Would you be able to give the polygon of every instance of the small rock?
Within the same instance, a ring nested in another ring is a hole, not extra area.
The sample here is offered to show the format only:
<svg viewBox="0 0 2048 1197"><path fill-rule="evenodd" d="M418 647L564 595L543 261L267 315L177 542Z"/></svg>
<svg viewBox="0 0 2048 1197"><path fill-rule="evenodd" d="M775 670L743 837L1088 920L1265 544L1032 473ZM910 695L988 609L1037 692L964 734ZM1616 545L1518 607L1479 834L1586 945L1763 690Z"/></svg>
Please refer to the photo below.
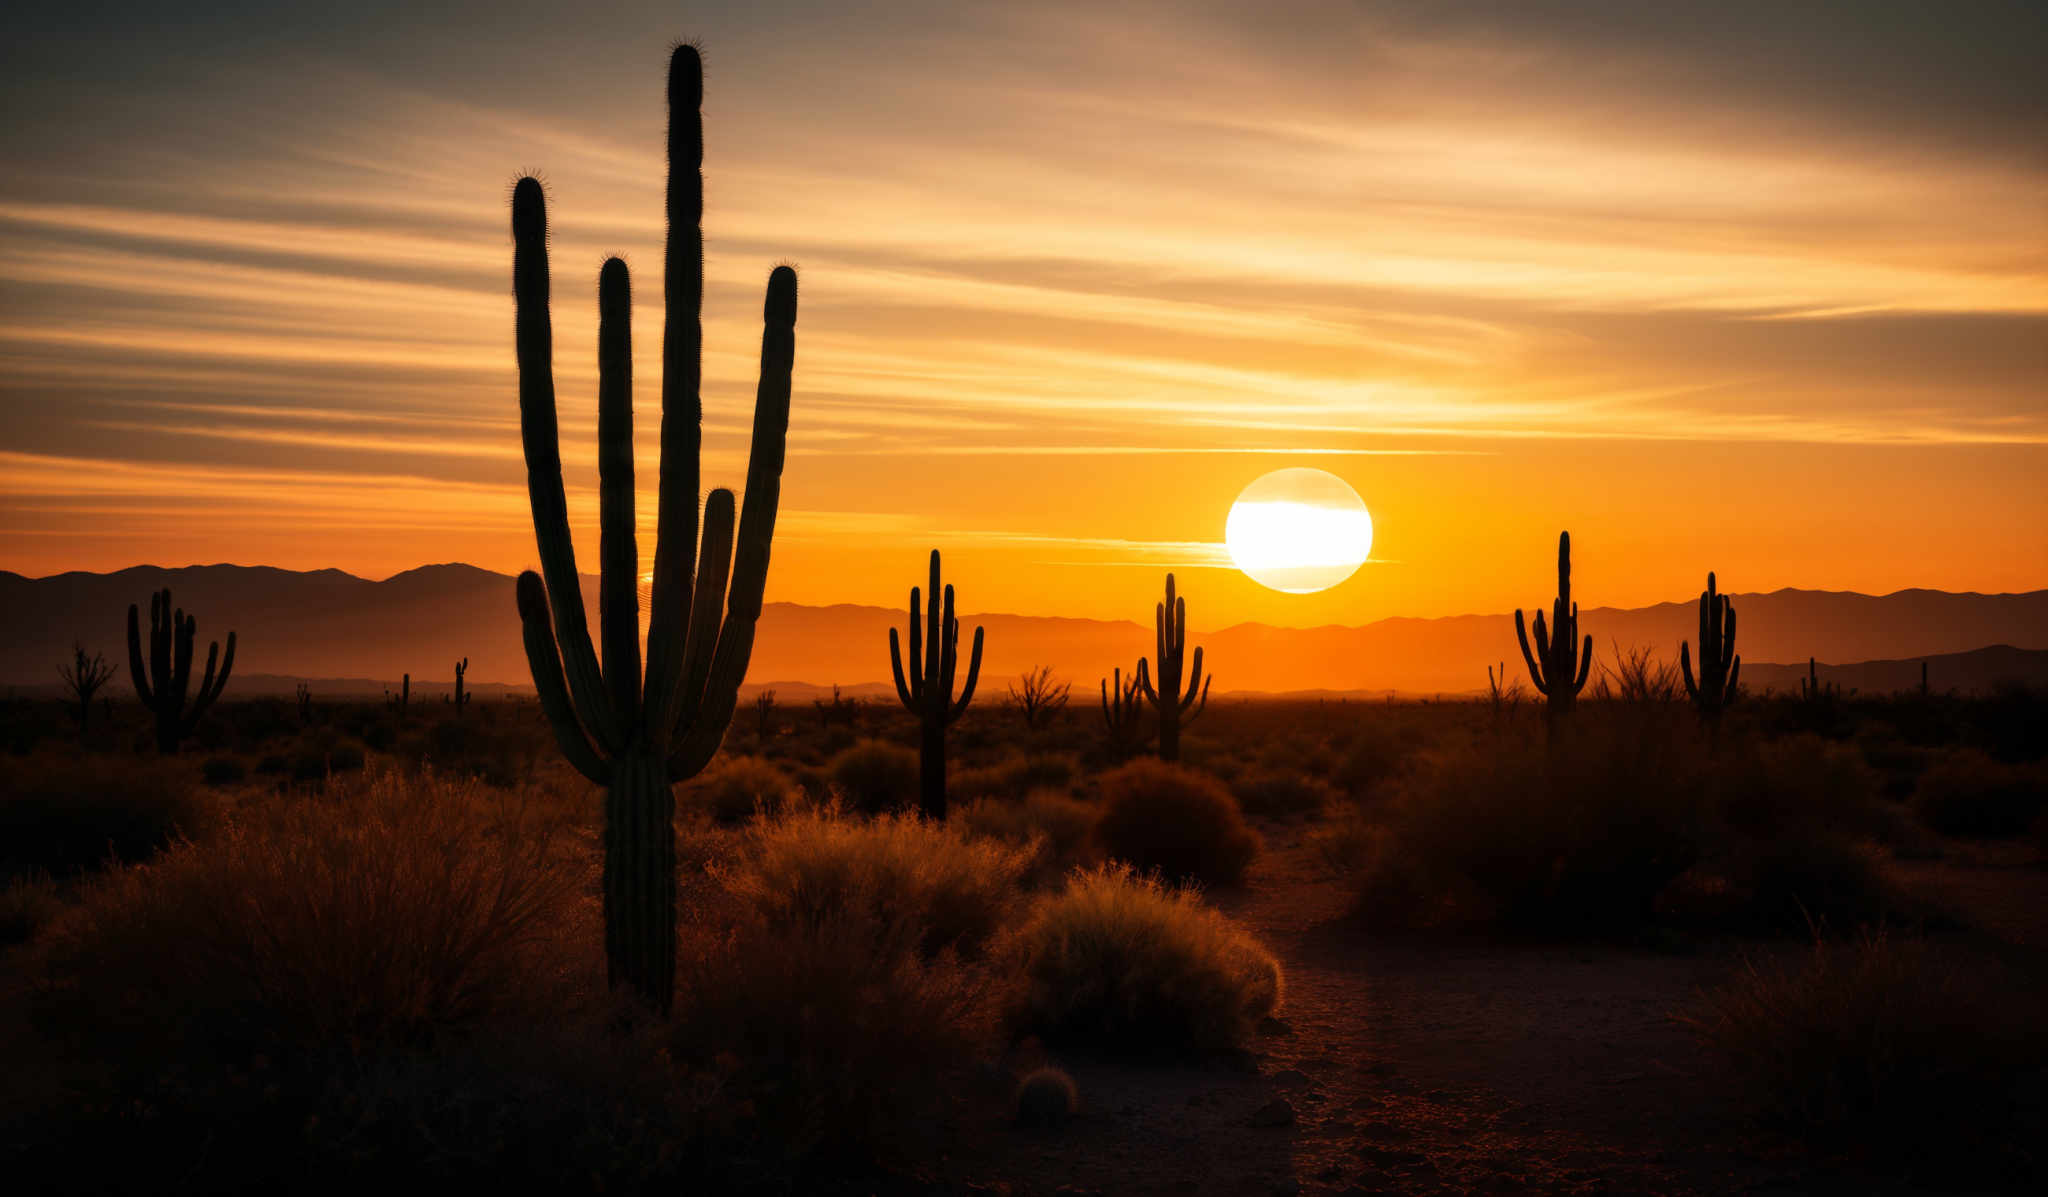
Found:
<svg viewBox="0 0 2048 1197"><path fill-rule="evenodd" d="M1253 1113L1250 1124L1255 1127L1281 1127L1293 1125L1296 1120L1295 1110L1292 1104L1285 1098L1276 1098Z"/></svg>
<svg viewBox="0 0 2048 1197"><path fill-rule="evenodd" d="M1287 1022L1275 1017L1268 1016L1261 1019L1256 1028L1259 1034L1270 1036L1283 1036L1292 1034L1292 1028Z"/></svg>
<svg viewBox="0 0 2048 1197"><path fill-rule="evenodd" d="M1297 1069L1286 1069L1275 1074L1272 1078L1273 1082L1282 1089L1291 1090L1305 1088L1312 1084L1311 1078L1305 1073Z"/></svg>

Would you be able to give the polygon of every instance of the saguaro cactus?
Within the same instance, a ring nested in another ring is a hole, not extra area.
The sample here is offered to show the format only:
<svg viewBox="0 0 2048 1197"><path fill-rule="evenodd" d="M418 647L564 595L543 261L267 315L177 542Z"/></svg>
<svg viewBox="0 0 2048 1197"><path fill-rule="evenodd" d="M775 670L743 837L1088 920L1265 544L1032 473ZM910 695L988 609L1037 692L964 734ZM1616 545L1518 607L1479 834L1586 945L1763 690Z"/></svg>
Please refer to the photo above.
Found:
<svg viewBox="0 0 2048 1197"><path fill-rule="evenodd" d="M455 663L455 679L451 699L456 715L460 716L464 707L469 703L471 696L465 688L465 677L468 666L468 658L466 657Z"/></svg>
<svg viewBox="0 0 2048 1197"><path fill-rule="evenodd" d="M646 669L641 668L634 510L629 275L623 260L605 261L599 275L599 441L602 670L590 636L567 517L554 396L545 200L538 180L522 177L513 190L514 282L522 435L541 572L525 571L516 585L525 647L540 700L566 757L585 776L606 786L602 887L609 976L665 1012L672 1004L675 945L675 868L672 783L698 774L714 755L732 716L759 619L784 462L794 351L797 281L794 269L780 265L769 274L751 452L735 538L735 498L726 488L709 492L698 541L702 279L702 71L697 50L685 44L674 51L670 65L661 464Z"/></svg>
<svg viewBox="0 0 2048 1197"><path fill-rule="evenodd" d="M1818 703L1831 697L1835 688L1832 684L1824 686L1819 680L1817 674L1817 660L1810 655L1808 676L1800 679L1800 694L1803 701L1810 703Z"/></svg>
<svg viewBox="0 0 2048 1197"><path fill-rule="evenodd" d="M200 716L218 699L231 673L236 647L236 633L229 631L224 656L219 642L212 642L197 693L189 694L197 619L173 607L169 588L152 595L149 634L150 655L146 667L142 652L138 605L131 604L128 614L127 634L132 682L143 705L155 714L158 751L175 755L179 742L193 730Z"/></svg>
<svg viewBox="0 0 2048 1197"><path fill-rule="evenodd" d="M1107 740L1112 753L1119 757L1128 756L1142 743L1144 737L1142 723L1143 701L1140 697L1139 667L1135 667L1129 681L1125 681L1120 669L1113 669L1113 678L1101 680L1101 709Z"/></svg>
<svg viewBox="0 0 2048 1197"><path fill-rule="evenodd" d="M1141 692L1158 713L1158 755L1162 760L1177 761L1180 727L1191 722L1205 710L1209 681L1202 673L1203 649L1196 646L1184 692L1181 685L1186 645L1185 599L1176 596L1174 574L1167 574L1164 602L1155 605L1157 676L1156 690L1144 657L1137 662L1137 681Z"/></svg>
<svg viewBox="0 0 2048 1197"><path fill-rule="evenodd" d="M1688 694L1705 719L1713 722L1738 694L1740 658L1734 651L1736 639L1736 612L1727 597L1718 593L1715 574L1710 571L1707 588L1700 597L1699 636L1701 643L1697 680L1694 672L1688 642L1682 641L1680 655L1681 674Z"/></svg>
<svg viewBox="0 0 2048 1197"><path fill-rule="evenodd" d="M909 605L909 643L910 671L907 681L897 629L888 632L894 682L901 702L920 722L920 811L927 817L943 820L947 814L945 730L966 711L976 686L983 649L983 628L975 629L967 675L957 700L951 697L956 678L959 624L954 614L954 590L949 584L944 587L941 607L941 554L936 549L930 553L929 588L932 601L922 621L920 617L921 592L912 587Z"/></svg>
<svg viewBox="0 0 2048 1197"><path fill-rule="evenodd" d="M1515 626L1522 653L1534 688L1546 698L1546 713L1554 730L1556 721L1572 709L1587 680L1593 658L1592 639L1588 633L1579 644L1577 605L1571 596L1570 573L1570 541L1568 531L1560 533L1558 557L1558 589L1549 626L1540 608L1534 618L1536 650L1533 654L1521 609L1515 611Z"/></svg>

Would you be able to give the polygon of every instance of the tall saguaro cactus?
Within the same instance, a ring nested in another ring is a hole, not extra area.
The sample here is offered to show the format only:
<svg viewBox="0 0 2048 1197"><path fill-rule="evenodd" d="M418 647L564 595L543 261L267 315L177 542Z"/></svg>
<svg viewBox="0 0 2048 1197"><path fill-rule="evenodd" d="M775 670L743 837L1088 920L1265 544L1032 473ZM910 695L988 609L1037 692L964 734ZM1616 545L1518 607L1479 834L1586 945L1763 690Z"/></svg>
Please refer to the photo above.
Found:
<svg viewBox="0 0 2048 1197"><path fill-rule="evenodd" d="M468 666L468 658L466 657L455 663L454 671L455 675L454 688L451 695L451 700L457 716L461 715L463 707L469 703L471 697L465 686L465 677Z"/></svg>
<svg viewBox="0 0 2048 1197"><path fill-rule="evenodd" d="M1699 638L1701 643L1697 680L1694 671L1688 642L1682 641L1680 655L1681 674L1688 693L1703 717L1710 722L1716 721L1726 706L1737 697L1740 657L1733 652L1736 640L1736 611L1726 596L1718 593L1715 574L1710 571L1707 588L1700 597Z"/></svg>
<svg viewBox="0 0 2048 1197"><path fill-rule="evenodd" d="M946 584L941 601L941 564L939 550L930 553L929 580L930 603L924 619L920 619L921 592L912 587L909 603L909 673L907 681L899 636L895 627L888 634L894 680L900 701L920 722L920 812L928 817L943 820L947 815L945 729L964 713L972 699L982 658L984 635L982 627L975 630L967 676L957 699L951 697L956 678L959 625L954 613L954 589Z"/></svg>
<svg viewBox="0 0 2048 1197"><path fill-rule="evenodd" d="M735 498L726 488L709 492L698 543L702 279L702 70L698 51L687 44L673 51L669 76L668 182L660 476L647 666L641 669L634 504L629 276L623 260L608 259L599 274L599 440L602 669L589 632L568 522L558 442L549 309L548 237L543 191L536 178L521 178L513 190L514 280L522 437L542 573L524 572L516 585L525 647L540 700L566 758L585 776L606 786L603 891L607 959L612 984L629 986L663 1012L672 1004L675 948L675 862L672 783L700 773L714 755L733 714L761 610L784 461L793 364L798 278L788 265L769 274L750 459L735 536Z"/></svg>
<svg viewBox="0 0 2048 1197"><path fill-rule="evenodd" d="M1143 740L1142 716L1143 701L1140 697L1139 669L1135 668L1127 683L1118 667L1111 678L1101 680L1101 708L1106 736L1111 752L1118 757L1129 756Z"/></svg>
<svg viewBox="0 0 2048 1197"><path fill-rule="evenodd" d="M1558 556L1558 589L1548 627L1540 608L1534 618L1536 650L1533 654L1521 609L1515 611L1515 626L1521 650L1535 690L1544 695L1551 728L1574 707L1578 695L1586 684L1593 658L1592 639L1588 633L1579 644L1577 605L1571 595L1569 531L1560 533Z"/></svg>
<svg viewBox="0 0 2048 1197"><path fill-rule="evenodd" d="M1164 602L1155 605L1157 676L1156 689L1144 658L1138 661L1137 678L1140 690L1158 713L1158 756L1165 761L1177 761L1181 726L1190 723L1205 710L1209 681L1202 673L1203 649L1196 646L1184 694L1182 683L1186 644L1185 599L1176 596L1174 574L1167 574Z"/></svg>
<svg viewBox="0 0 2048 1197"><path fill-rule="evenodd" d="M236 647L236 633L229 631L224 656L218 641L209 643L209 652L196 694L189 691L197 620L174 606L169 588L152 594L149 633L149 654L147 666L143 657L138 606L132 603L128 611L127 632L131 678L141 702L155 714L157 746L162 754L175 754L182 739L193 731L199 718L218 699L231 673Z"/></svg>

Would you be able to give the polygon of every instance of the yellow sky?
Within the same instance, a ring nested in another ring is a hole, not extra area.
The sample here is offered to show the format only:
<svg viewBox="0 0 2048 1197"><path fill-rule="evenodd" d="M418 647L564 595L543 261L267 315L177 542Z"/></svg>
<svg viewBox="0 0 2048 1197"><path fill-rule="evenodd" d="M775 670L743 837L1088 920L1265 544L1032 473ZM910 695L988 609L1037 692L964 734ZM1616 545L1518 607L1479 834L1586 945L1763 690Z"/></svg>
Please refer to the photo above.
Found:
<svg viewBox="0 0 2048 1197"><path fill-rule="evenodd" d="M587 569L594 569L595 267L611 251L635 264L644 560L651 555L658 343L663 36L698 31L707 39L706 485L740 481L767 268L790 259L803 273L790 453L769 598L898 604L938 546L966 610L1141 617L1169 567L1182 572L1193 624L1310 624L1502 609L1546 596L1557 529L1573 530L1581 597L1624 606L1690 596L1713 567L1726 588L2026 590L2048 581L2048 158L2000 73L2039 23L1935 36L1908 24L1776 29L1771 5L1733 5L1726 28L1563 20L1620 12L1593 2L1523 27L1509 7L1307 4L1255 26L1208 7L942 6L857 19L830 6L776 5L677 31L668 6L623 4L601 34L526 21L479 42L456 19L336 40L285 20L158 54L112 89L82 77L127 61L53 25L8 88L10 171L0 201L0 567L26 574L224 560L379 575L447 559L508 571L532 564L510 350L508 182L538 167L550 186L563 447ZM1344 477L1373 511L1375 560L1331 592L1282 596L1236 575L1219 549L1229 501L1263 471L1303 464ZM1826 47L1794 89L1751 44ZM1916 37L1928 79L1870 90Z"/></svg>

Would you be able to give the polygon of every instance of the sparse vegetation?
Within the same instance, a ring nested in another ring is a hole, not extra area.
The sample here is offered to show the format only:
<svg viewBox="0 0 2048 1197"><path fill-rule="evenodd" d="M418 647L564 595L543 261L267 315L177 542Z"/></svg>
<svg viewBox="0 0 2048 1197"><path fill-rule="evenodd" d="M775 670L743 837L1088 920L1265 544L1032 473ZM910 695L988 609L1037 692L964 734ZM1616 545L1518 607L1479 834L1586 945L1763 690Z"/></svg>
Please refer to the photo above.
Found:
<svg viewBox="0 0 2048 1197"><path fill-rule="evenodd" d="M794 781L780 767L758 756L725 757L690 784L683 795L683 804L703 811L716 822L730 824L743 822L758 813L775 814L792 804L796 793Z"/></svg>
<svg viewBox="0 0 2048 1197"><path fill-rule="evenodd" d="M913 802L919 779L917 754L898 745L878 740L868 740L854 744L835 755L826 768L834 789L855 809L869 814L904 808Z"/></svg>
<svg viewBox="0 0 2048 1197"><path fill-rule="evenodd" d="M1922 773L1913 792L1912 807L1918 818L1934 831L1953 836L1999 838L2021 835L2048 811L2048 769L2039 764L2007 764L1969 747L1948 751Z"/></svg>
<svg viewBox="0 0 2048 1197"><path fill-rule="evenodd" d="M1107 854L1145 871L1156 871L1171 881L1192 880L1208 885L1236 883L1260 849L1259 837L1245 823L1235 798L1217 780L1191 769L1155 760L1137 760L1099 776L1097 787L1103 812L1096 826L1097 839Z"/></svg>

